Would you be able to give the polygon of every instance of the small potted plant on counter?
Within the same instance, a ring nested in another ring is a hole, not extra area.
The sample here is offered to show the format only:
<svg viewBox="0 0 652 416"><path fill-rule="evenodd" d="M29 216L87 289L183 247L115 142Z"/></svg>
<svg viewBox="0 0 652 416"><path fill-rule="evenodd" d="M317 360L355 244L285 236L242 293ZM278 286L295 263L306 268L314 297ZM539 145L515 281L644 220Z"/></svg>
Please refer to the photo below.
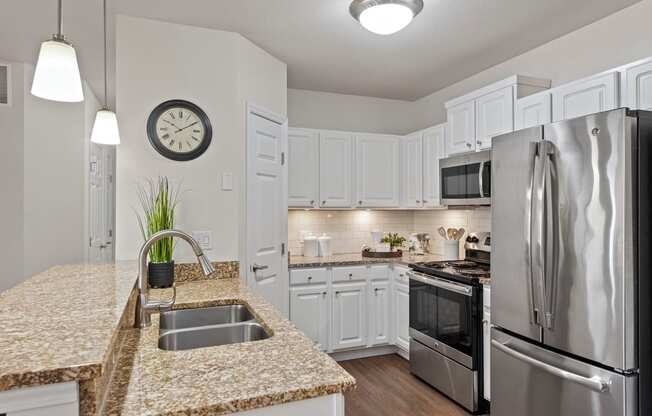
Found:
<svg viewBox="0 0 652 416"><path fill-rule="evenodd" d="M159 177L157 181L148 180L146 185L138 185L138 195L143 215L137 213L138 222L143 237L146 242L151 236L160 231L174 228L175 218L175 211L179 190L172 187L166 177ZM148 279L150 287L157 288L163 288L172 287L174 280L174 266L173 255L174 245L173 238L169 237L157 241L151 248L149 252Z"/></svg>
<svg viewBox="0 0 652 416"><path fill-rule="evenodd" d="M389 233L381 239L382 244L383 243L389 244L390 248L390 252L394 252L394 248L401 248L406 241L405 237L401 236L397 233ZM399 249L398 252L403 251Z"/></svg>

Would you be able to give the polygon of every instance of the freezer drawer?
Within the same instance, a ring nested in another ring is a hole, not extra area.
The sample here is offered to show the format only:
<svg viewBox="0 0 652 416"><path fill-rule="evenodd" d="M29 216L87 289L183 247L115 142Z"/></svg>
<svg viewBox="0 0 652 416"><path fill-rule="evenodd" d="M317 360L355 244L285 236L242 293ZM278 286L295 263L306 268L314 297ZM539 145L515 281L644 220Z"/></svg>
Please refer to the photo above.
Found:
<svg viewBox="0 0 652 416"><path fill-rule="evenodd" d="M542 348L513 337L494 328L492 329L491 366L492 416L637 416L637 388L638 378L636 374L627 376L596 367Z"/></svg>

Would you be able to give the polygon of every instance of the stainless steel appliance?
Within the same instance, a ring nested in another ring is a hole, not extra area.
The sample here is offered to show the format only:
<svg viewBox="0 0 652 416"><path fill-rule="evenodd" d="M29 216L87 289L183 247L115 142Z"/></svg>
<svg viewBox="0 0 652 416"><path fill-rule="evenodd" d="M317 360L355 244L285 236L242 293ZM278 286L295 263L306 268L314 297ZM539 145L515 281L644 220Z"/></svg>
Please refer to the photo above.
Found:
<svg viewBox="0 0 652 416"><path fill-rule="evenodd" d="M489 233L469 234L465 245L466 251L465 261L423 262L410 264L411 269L408 273L410 290L410 310L409 314L410 330L410 371L472 412L484 412L488 405L483 398L482 327L482 282L489 278L490 244Z"/></svg>
<svg viewBox="0 0 652 416"><path fill-rule="evenodd" d="M450 206L459 206L490 205L491 201L491 151L484 151L475 153L456 156L440 160L441 194L442 205Z"/></svg>
<svg viewBox="0 0 652 416"><path fill-rule="evenodd" d="M492 416L627 416L652 414L650 319L651 284L650 217L650 188L652 176L652 113L620 109L524 130L493 138L492 173L495 186L492 203L492 312L491 370Z"/></svg>

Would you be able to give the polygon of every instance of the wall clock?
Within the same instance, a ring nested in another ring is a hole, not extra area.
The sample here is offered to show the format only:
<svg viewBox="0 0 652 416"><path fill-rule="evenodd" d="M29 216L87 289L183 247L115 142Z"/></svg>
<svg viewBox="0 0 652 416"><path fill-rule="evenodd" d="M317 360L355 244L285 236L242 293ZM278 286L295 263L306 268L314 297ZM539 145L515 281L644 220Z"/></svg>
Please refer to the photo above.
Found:
<svg viewBox="0 0 652 416"><path fill-rule="evenodd" d="M212 138L212 128L206 113L196 105L188 101L182 100L169 100L158 105L150 114L147 124L147 133L150 143L160 154L169 159L179 161L189 161L197 158L205 152L209 146Z"/></svg>

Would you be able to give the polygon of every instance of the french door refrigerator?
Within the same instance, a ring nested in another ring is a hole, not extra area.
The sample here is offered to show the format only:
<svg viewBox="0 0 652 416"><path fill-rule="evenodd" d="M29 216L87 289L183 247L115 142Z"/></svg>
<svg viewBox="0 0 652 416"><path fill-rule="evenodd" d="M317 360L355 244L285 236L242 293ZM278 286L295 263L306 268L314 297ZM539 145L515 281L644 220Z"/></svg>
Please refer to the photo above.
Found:
<svg viewBox="0 0 652 416"><path fill-rule="evenodd" d="M611 416L652 415L652 384L650 380L652 353L650 338L651 264L650 235L651 231L652 113L620 109L523 130L493 138L492 152L492 276L491 391L492 416Z"/></svg>

